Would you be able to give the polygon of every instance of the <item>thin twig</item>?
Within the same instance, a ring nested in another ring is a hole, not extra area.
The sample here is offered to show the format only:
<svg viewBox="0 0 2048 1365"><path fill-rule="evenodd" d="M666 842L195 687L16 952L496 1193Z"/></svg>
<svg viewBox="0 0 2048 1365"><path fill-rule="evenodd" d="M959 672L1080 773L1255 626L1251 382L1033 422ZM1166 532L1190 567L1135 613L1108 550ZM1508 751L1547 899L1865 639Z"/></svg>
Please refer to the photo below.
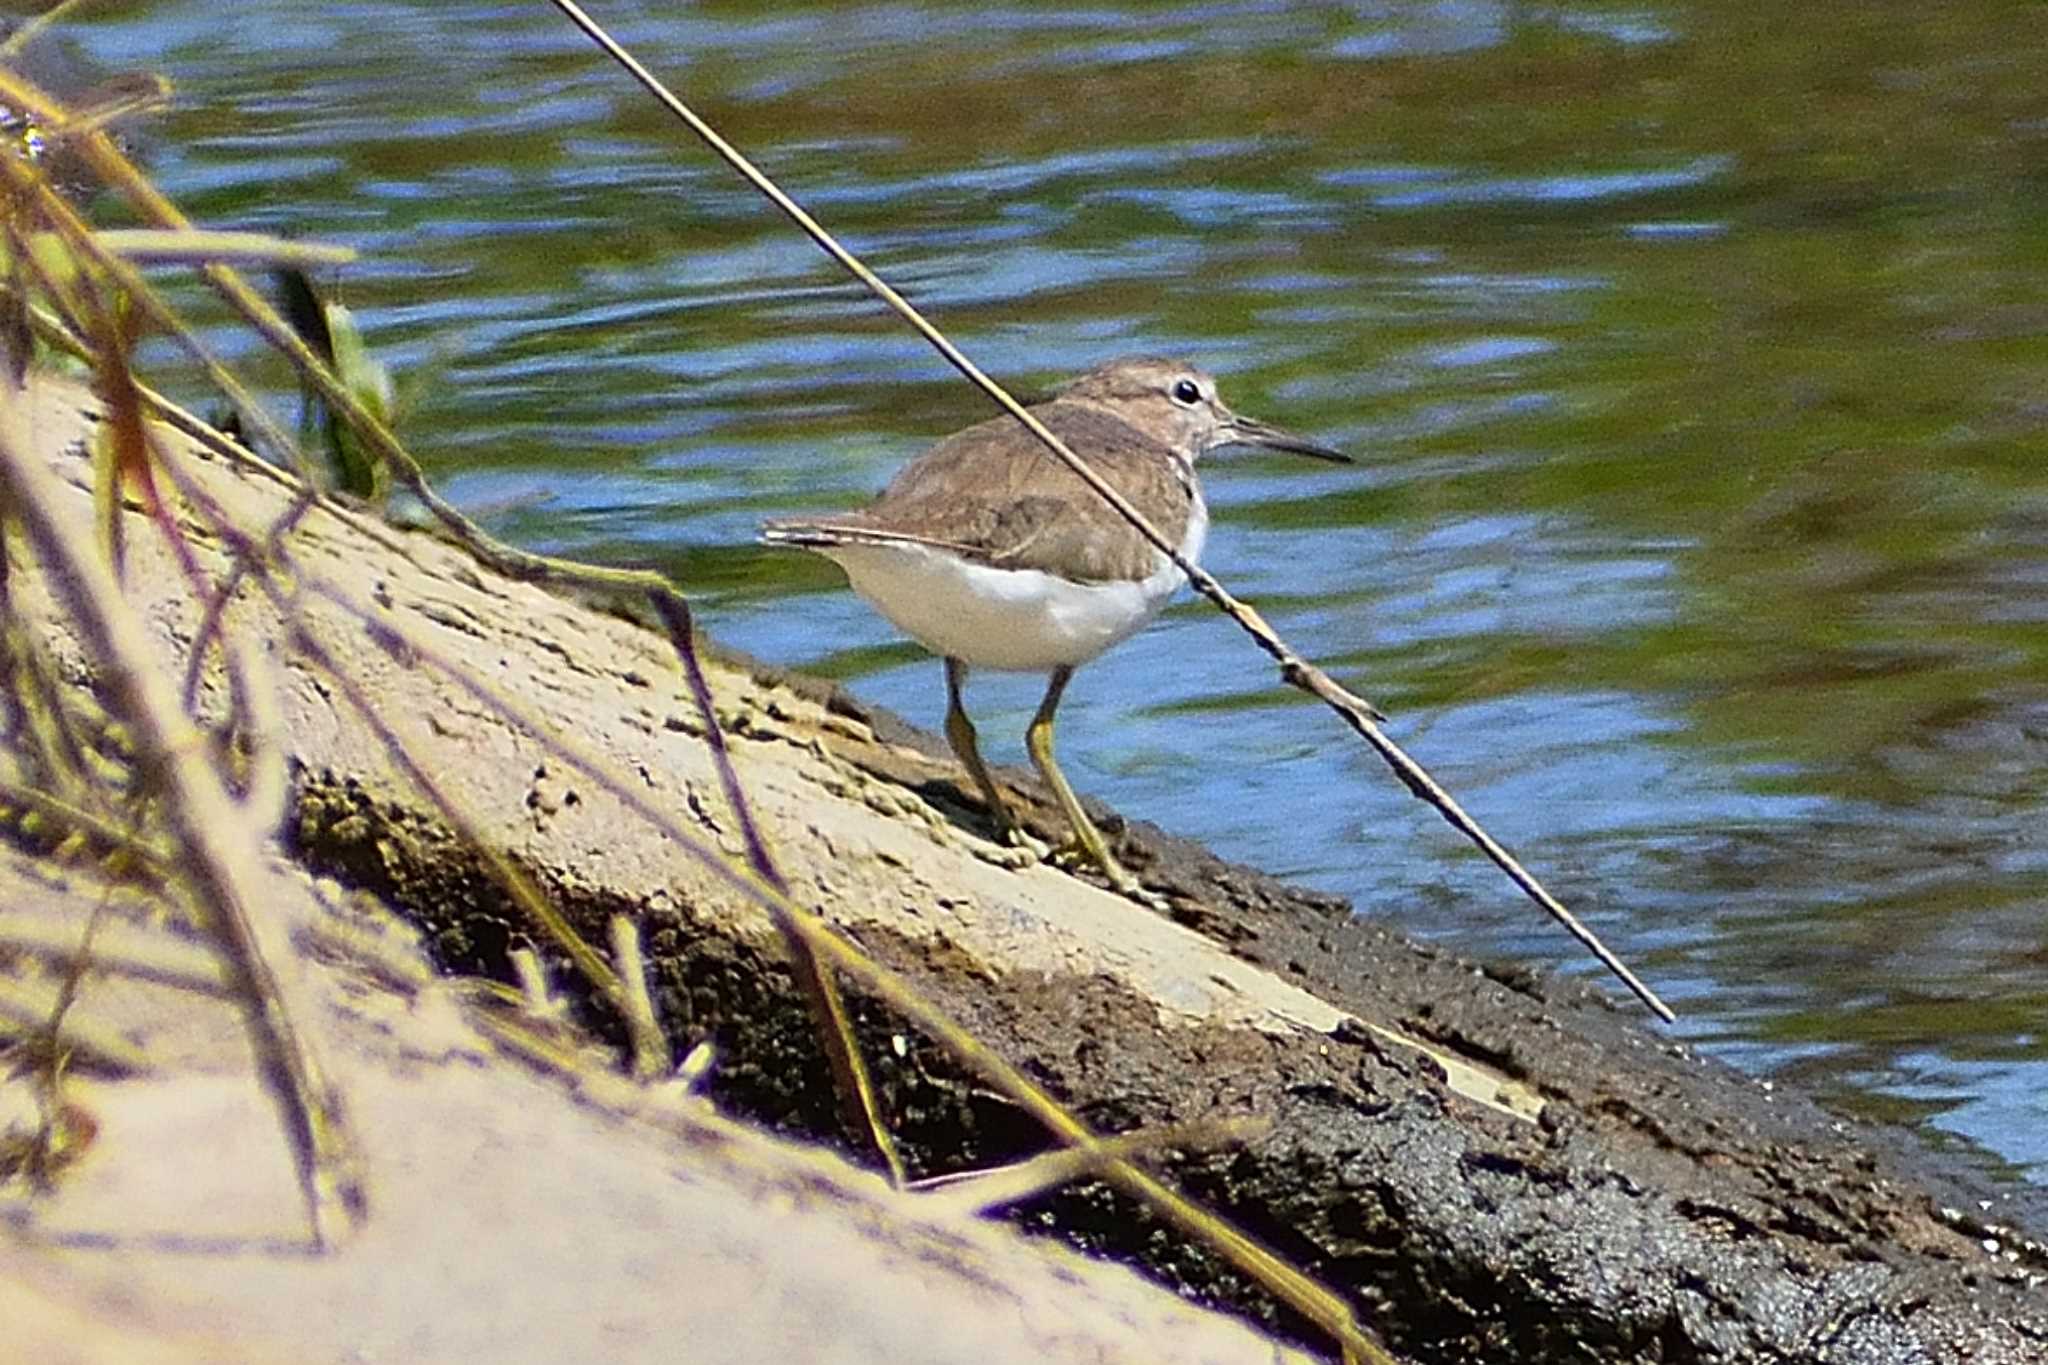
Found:
<svg viewBox="0 0 2048 1365"><path fill-rule="evenodd" d="M348 264L358 258L355 250L346 246L291 240L260 233L217 230L135 229L101 229L96 233L101 245L115 255L142 265L192 265L226 261L269 268L313 268Z"/></svg>
<svg viewBox="0 0 2048 1365"><path fill-rule="evenodd" d="M239 720L235 728L247 746L246 771L239 802L245 817L261 828L276 828L282 823L290 793L283 721L278 707L276 679L258 671L263 669L263 657L244 640L225 640L228 669L234 700L232 711Z"/></svg>
<svg viewBox="0 0 2048 1365"><path fill-rule="evenodd" d="M911 1186L932 1206L962 1215L985 1215L1031 1199L1078 1180L1099 1176L1109 1164L1169 1150L1212 1150L1241 1145L1261 1137L1271 1129L1273 1123L1264 1117L1234 1120L1204 1120L1159 1126L1100 1139L1092 1148L1060 1147L1026 1160L990 1170L963 1172L939 1177Z"/></svg>
<svg viewBox="0 0 2048 1365"><path fill-rule="evenodd" d="M552 1025L560 1023L566 1015L567 1003L553 993L544 968L537 953L528 946L511 949L508 955L520 988L526 1011L535 1019Z"/></svg>
<svg viewBox="0 0 2048 1365"><path fill-rule="evenodd" d="M118 1026L89 1018L66 1018L55 1041L59 1048L91 1064L125 1074L140 1075L154 1070L147 1052ZM52 991L0 977L0 1022L13 1024L22 1032L34 1034L49 1024Z"/></svg>
<svg viewBox="0 0 2048 1365"><path fill-rule="evenodd" d="M232 999L235 993L217 954L164 933L139 929L116 920L101 926L91 944L90 966L177 989ZM81 960L77 929L70 920L44 915L32 909L0 907L0 945L63 965Z"/></svg>
<svg viewBox="0 0 2048 1365"><path fill-rule="evenodd" d="M30 42L73 9L78 8L88 0L60 0L49 8L28 18L0 44L0 61L11 61L18 57Z"/></svg>
<svg viewBox="0 0 2048 1365"><path fill-rule="evenodd" d="M89 810L46 791L0 778L0 803L25 807L54 827L82 834L120 857L132 859L138 864L132 878L155 883L170 876L174 864L164 849L115 822L112 816Z"/></svg>
<svg viewBox="0 0 2048 1365"><path fill-rule="evenodd" d="M802 936L793 932L777 916L776 924L792 963L792 973L816 1020L819 1040L833 1074L842 1109L841 1121L852 1134L867 1132L898 1188L907 1182L907 1173L884 1115L842 995L830 974L815 959ZM715 711L711 692L696 651L693 624L688 601L665 586L647 597L674 643L729 807L735 813L754 873L784 896L788 888L751 813Z"/></svg>
<svg viewBox="0 0 2048 1365"><path fill-rule="evenodd" d="M637 925L625 914L614 914L609 923L613 962L622 982L624 999L628 1007L628 1028L637 1036L665 1039L647 986L645 961ZM666 1049L651 1055L636 1048L634 1075L637 1080L650 1081L668 1071Z"/></svg>

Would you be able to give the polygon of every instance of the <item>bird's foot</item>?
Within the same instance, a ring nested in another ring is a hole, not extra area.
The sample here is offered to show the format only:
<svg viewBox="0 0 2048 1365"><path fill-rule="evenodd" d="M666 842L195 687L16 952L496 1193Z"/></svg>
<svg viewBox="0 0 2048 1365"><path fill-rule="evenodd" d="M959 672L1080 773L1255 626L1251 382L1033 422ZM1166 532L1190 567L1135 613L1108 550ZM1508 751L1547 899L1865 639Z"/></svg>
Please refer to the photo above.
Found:
<svg viewBox="0 0 2048 1365"><path fill-rule="evenodd" d="M1059 852L1027 832L1019 825L1011 824L1004 829L1001 840L1007 846L1027 855L1031 862L1054 862L1059 856Z"/></svg>
<svg viewBox="0 0 2048 1365"><path fill-rule="evenodd" d="M1048 863L1055 855L1046 843L1020 830L1005 827L1000 829L986 842L978 838L972 842L978 857L995 866L1019 872Z"/></svg>
<svg viewBox="0 0 2048 1365"><path fill-rule="evenodd" d="M1136 876L1123 867L1108 850L1106 846L1092 846L1079 837L1071 837L1050 853L1048 861L1071 873L1092 870L1102 875L1116 892L1155 910L1164 910L1168 907L1165 898L1145 888Z"/></svg>

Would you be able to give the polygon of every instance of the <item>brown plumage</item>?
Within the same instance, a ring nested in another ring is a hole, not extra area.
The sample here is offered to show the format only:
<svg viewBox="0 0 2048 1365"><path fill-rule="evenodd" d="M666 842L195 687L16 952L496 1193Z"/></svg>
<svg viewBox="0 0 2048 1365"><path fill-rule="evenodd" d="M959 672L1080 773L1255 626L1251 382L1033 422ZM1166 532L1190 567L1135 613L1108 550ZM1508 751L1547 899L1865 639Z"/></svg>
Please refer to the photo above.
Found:
<svg viewBox="0 0 2048 1365"><path fill-rule="evenodd" d="M1080 583L1143 578L1156 567L1158 552L1131 531L1124 519L1051 452L1042 448L1015 420L1005 414L946 437L899 472L870 507L826 519L772 521L765 529L776 541L810 547L851 542L905 541L947 549L992 567L1043 570ZM1194 501L1191 471L1159 442L1093 402L1061 396L1031 411L1145 515L1162 534L1177 543L1183 538Z"/></svg>

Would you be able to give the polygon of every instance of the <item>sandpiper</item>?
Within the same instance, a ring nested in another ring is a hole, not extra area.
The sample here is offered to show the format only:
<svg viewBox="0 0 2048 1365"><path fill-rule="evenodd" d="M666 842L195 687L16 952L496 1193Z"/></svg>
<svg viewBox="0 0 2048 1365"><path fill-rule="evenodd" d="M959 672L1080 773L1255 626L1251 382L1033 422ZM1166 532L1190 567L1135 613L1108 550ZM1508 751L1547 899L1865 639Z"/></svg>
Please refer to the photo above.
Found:
<svg viewBox="0 0 2048 1365"><path fill-rule="evenodd" d="M1028 842L979 754L976 730L963 708L962 689L970 667L1049 673L1049 685L1027 732L1027 750L1069 821L1078 846L1120 892L1140 894L1138 882L1118 863L1072 791L1053 756L1053 713L1075 669L1143 628L1185 582L1185 575L1015 419L1004 415L947 436L900 471L877 500L864 509L828 518L777 520L763 527L765 541L814 549L842 566L854 590L898 628L944 660L948 692L946 736L1008 837ZM1230 445L1260 446L1348 463L1345 453L1234 413L1219 399L1213 377L1182 360L1139 358L1114 361L1079 376L1030 410L1194 563L1203 547L1209 520L1194 465L1207 451Z"/></svg>

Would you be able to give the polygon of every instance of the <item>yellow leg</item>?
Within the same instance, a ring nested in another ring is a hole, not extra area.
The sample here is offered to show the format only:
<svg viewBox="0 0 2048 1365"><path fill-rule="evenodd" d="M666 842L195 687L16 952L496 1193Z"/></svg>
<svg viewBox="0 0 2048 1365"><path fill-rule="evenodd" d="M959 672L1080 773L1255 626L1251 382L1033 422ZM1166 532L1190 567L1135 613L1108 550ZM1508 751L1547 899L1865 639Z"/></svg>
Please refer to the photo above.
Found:
<svg viewBox="0 0 2048 1365"><path fill-rule="evenodd" d="M1054 713L1074 670L1064 666L1053 670L1045 696L1027 731L1027 747L1036 767L1054 794L1068 820L1080 847L1119 892L1140 896L1141 888L1136 878L1122 868L1110 852L1105 840L1086 814L1058 766L1054 755L1053 736Z"/></svg>
<svg viewBox="0 0 2048 1365"><path fill-rule="evenodd" d="M1018 844L1028 844L1027 838L998 789L979 752L976 729L964 709L962 692L967 672L966 664L950 657L944 660L949 701L945 721L945 733L956 755L968 770L989 809L1007 837Z"/></svg>

